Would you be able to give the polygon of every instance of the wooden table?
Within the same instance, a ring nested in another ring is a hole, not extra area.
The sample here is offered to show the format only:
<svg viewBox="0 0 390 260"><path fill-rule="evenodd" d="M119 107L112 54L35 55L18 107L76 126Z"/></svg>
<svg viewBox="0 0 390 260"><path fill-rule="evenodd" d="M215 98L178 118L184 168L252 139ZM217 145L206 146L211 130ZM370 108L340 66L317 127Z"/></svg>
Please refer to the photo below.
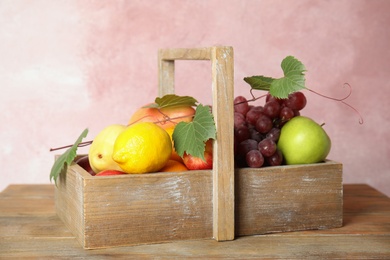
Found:
<svg viewBox="0 0 390 260"><path fill-rule="evenodd" d="M0 259L12 257L17 258L55 258L60 257L64 258L77 257L84 258L91 257L103 259L116 257L142 259L153 259L214 258L225 259L230 258L246 259L250 258L265 259L281 258L286 259L390 259L390 198L367 185L358 184L354 185L344 185L344 224L342 228L323 230L284 233L244 237L240 237L228 242L217 242L213 240L200 240L180 241L172 243L145 245L92 250L84 250L56 215L54 207L54 185L11 185L0 193Z"/></svg>

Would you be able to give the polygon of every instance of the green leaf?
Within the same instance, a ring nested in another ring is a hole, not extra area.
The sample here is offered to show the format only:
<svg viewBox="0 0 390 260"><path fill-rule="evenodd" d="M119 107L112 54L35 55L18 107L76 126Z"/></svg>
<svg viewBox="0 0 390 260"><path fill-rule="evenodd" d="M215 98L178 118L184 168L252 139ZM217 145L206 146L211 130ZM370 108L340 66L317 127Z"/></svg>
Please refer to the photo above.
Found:
<svg viewBox="0 0 390 260"><path fill-rule="evenodd" d="M305 88L305 78L298 75L291 75L293 76L284 77L276 80L272 82L271 86L269 91L272 96L279 98L287 98L289 94L300 90L304 88Z"/></svg>
<svg viewBox="0 0 390 260"><path fill-rule="evenodd" d="M175 149L179 156L183 157L184 153L190 154L195 157L198 157L204 160L205 142L210 139L215 139L216 135L216 129L213 116L210 111L210 107L199 104L196 109L195 115L192 122L182 122L178 123L174 130L172 137L174 142Z"/></svg>
<svg viewBox="0 0 390 260"><path fill-rule="evenodd" d="M306 70L304 65L298 60L295 57L291 56L286 56L288 57L284 58L281 64L282 69L285 77L289 77L295 75L299 75L303 77L304 77L304 73Z"/></svg>
<svg viewBox="0 0 390 260"><path fill-rule="evenodd" d="M57 184L57 179L59 175L63 172L66 173L67 169L67 166L71 164L75 158L77 154L77 149L79 144L81 143L82 139L86 137L88 133L88 129L85 129L76 141L72 147L71 147L67 150L60 156L56 159L51 169L50 176L50 181L54 180L56 186Z"/></svg>
<svg viewBox="0 0 390 260"><path fill-rule="evenodd" d="M178 96L174 94L169 94L162 97L158 97L155 99L155 103L146 106L144 107L153 108L164 108L170 107L191 106L196 106L197 100L192 97L188 96Z"/></svg>
<svg viewBox="0 0 390 260"><path fill-rule="evenodd" d="M251 88L259 90L262 90L269 91L271 84L275 79L270 77L260 76L254 76L250 77L245 77L244 80L246 82L249 84L250 84Z"/></svg>
<svg viewBox="0 0 390 260"><path fill-rule="evenodd" d="M305 66L298 60L292 56L288 56L282 60L281 67L285 76L277 79L269 77L261 76L257 76L247 77L243 80L249 84L252 89L269 91L271 95L277 98L287 98L289 94L300 90L305 88L305 76L304 72L306 71Z"/></svg>

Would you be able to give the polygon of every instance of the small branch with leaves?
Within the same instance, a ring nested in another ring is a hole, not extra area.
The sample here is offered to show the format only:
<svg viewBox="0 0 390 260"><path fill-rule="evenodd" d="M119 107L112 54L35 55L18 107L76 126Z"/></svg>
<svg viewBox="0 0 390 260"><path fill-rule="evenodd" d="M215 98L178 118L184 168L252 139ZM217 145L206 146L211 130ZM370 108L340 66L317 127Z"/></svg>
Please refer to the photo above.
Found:
<svg viewBox="0 0 390 260"><path fill-rule="evenodd" d="M344 101L351 95L352 91L352 87L347 83L343 85L349 87L349 92L346 97L339 99L330 97L319 93L305 86L305 75L306 69L302 62L292 56L288 56L282 60L281 67L285 76L279 78L267 77L262 75L258 76L245 77L244 80L246 82L251 86L251 93L252 97L251 101L258 99L253 95L252 90L262 90L267 91L273 96L277 98L283 99L287 98L289 94L305 89L322 97L336 101L341 103L347 106L353 110L358 114L359 118L359 123L363 125L363 118L357 109Z"/></svg>

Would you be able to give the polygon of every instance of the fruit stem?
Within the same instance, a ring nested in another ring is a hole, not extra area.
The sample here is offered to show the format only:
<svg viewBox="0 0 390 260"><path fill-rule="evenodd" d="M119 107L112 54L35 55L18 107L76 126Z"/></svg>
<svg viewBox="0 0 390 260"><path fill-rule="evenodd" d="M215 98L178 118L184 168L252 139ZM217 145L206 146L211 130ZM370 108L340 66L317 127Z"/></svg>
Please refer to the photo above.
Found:
<svg viewBox="0 0 390 260"><path fill-rule="evenodd" d="M180 119L189 117L193 117L193 115L188 115L180 116L172 118L164 114L163 114L165 118L164 120L159 120L152 123L156 123L155 124L169 121L176 119ZM50 148L50 152L63 149L69 148L73 146L74 145L65 145L67 146L63 146L54 148ZM87 141L79 143L77 147L82 147L90 145L94 141ZM128 125L128 126L138 122L148 116L146 116L139 119L131 124ZM171 122L175 123L173 121Z"/></svg>
<svg viewBox="0 0 390 260"><path fill-rule="evenodd" d="M67 145L65 146L53 148L50 148L50 152L63 149L72 147L74 145ZM87 141L79 143L77 147L82 147L87 146L91 144L92 144L93 141Z"/></svg>
<svg viewBox="0 0 390 260"><path fill-rule="evenodd" d="M344 83L343 86L348 86L349 90L349 92L345 97L341 98L335 98L324 95L309 88L305 88L309 91L315 94L328 99L340 102L355 111L355 113L357 113L359 117L359 124L363 124L363 118L359 111L355 108L349 104L344 101L345 100L350 97L350 96L352 93L352 88L349 83Z"/></svg>
<svg viewBox="0 0 390 260"><path fill-rule="evenodd" d="M171 118L167 115L163 113L159 110L158 110L164 117L164 119L163 120L159 120L152 122L156 124L158 123L162 123L170 121L173 123L176 123L171 120L186 118L192 117L195 115L187 115L175 117ZM147 117L149 117L150 116L146 116L142 117L135 121L130 124L126 125L128 126L132 125Z"/></svg>
<svg viewBox="0 0 390 260"><path fill-rule="evenodd" d="M252 91L254 90L252 89L250 89L250 93L252 97L252 98L245 101L241 101L241 102L234 103L234 105L240 105L238 104L253 102L259 99L263 98L267 96L267 94L259 96L260 97L255 97L255 96Z"/></svg>

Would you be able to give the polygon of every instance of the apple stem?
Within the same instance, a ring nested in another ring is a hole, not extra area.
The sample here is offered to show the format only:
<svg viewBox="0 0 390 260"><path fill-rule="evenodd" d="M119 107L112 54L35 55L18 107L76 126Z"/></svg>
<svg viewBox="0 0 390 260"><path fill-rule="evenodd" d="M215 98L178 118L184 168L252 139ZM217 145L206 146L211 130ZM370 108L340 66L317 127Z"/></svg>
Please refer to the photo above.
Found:
<svg viewBox="0 0 390 260"><path fill-rule="evenodd" d="M349 98L352 93L352 88L350 84L346 83L343 84L344 88L346 86L349 88L349 92L345 97L341 98L335 98L324 95L309 88L305 88L309 91L315 94L325 98L339 102L347 106L357 113L359 117L359 124L363 124L363 118L359 111L355 108L349 104L344 101L348 98Z"/></svg>

